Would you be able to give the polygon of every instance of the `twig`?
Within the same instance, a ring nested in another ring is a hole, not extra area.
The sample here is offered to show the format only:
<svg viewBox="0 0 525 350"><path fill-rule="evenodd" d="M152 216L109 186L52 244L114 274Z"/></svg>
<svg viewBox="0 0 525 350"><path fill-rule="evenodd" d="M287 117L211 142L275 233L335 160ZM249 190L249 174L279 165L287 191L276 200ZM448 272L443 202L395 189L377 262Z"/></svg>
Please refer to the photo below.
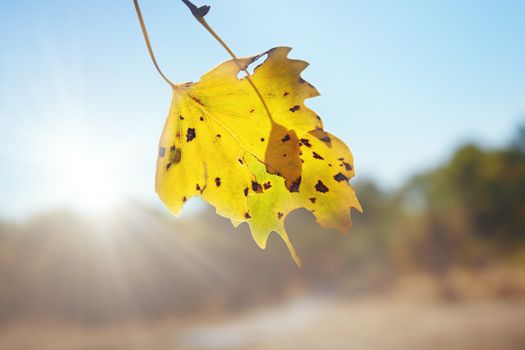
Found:
<svg viewBox="0 0 525 350"><path fill-rule="evenodd" d="M163 73L160 68L157 62L151 46L151 45L147 31L142 15L138 2L138 0L133 0L135 8L139 21L144 38L150 57L156 69L163 79L173 88L176 85L170 81Z"/></svg>

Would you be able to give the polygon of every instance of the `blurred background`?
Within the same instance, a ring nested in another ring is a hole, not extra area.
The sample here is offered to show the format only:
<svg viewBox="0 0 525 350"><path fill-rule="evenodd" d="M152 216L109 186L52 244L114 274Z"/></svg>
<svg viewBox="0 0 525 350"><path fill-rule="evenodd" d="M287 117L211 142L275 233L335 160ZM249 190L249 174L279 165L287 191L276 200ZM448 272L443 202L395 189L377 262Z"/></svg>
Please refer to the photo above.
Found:
<svg viewBox="0 0 525 350"><path fill-rule="evenodd" d="M352 181L365 213L352 212L353 228L348 236L320 228L308 211L295 211L285 223L304 265L298 270L280 239L273 234L265 252L256 247L245 224L236 229L197 198L191 199L178 219L160 204L153 189L157 143L170 102L170 89L155 72L148 56L131 1L1 1L0 13L0 349L480 349L525 349L525 44L524 1L207 1L212 7L207 20L239 56L257 54L279 44L294 47L290 55L312 63L302 76L320 90L322 96L306 102L322 116L326 128L344 140L354 152L356 176ZM171 81L192 81L228 57L224 50L202 29L179 0L144 0L141 7L159 63Z"/></svg>

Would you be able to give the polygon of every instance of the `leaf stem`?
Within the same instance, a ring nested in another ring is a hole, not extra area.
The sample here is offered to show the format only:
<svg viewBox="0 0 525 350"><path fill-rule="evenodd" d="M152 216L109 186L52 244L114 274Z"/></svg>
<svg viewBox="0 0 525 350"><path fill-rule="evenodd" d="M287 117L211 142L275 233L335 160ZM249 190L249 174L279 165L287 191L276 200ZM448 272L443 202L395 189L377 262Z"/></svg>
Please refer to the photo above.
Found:
<svg viewBox="0 0 525 350"><path fill-rule="evenodd" d="M157 62L153 51L151 45L145 24L142 15L138 2L138 0L133 0L135 9L137 14L146 45L151 59L156 69L163 79L173 88L175 87L175 84L170 81L163 73L160 68Z"/></svg>
<svg viewBox="0 0 525 350"><path fill-rule="evenodd" d="M238 59L234 53L222 39L211 27L203 17L209 12L210 6L205 5L200 7L195 6L191 1L187 0L181 0L190 10L199 23L215 38L234 60L237 64L240 69L245 72L247 80L254 90L263 105L268 116L272 122L274 122L273 117L267 105L260 92L255 85L251 79L251 75L247 69L240 66L237 61Z"/></svg>

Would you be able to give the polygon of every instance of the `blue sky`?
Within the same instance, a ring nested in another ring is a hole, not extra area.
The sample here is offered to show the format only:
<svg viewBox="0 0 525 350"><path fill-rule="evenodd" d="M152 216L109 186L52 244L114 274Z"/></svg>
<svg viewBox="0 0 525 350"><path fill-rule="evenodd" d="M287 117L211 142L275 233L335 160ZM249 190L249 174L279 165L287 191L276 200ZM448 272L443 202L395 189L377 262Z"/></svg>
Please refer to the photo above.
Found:
<svg viewBox="0 0 525 350"><path fill-rule="evenodd" d="M447 158L458 145L471 140L495 147L508 141L518 123L525 120L525 1L217 1L197 2L213 6L207 20L239 56L252 55L282 44L293 47L291 56L311 62L303 76L320 90L322 96L307 102L323 118L326 128L347 142L354 153L357 178L371 177L385 186L397 186L416 172L432 167ZM97 177L106 187L104 193L115 192L120 196L158 204L153 188L156 147L170 102L170 89L156 73L148 57L131 0L99 1L3 1L0 9L0 217L18 217L55 207L73 205L76 199L71 197L72 177L83 179L88 193ZM201 75L229 56L194 19L179 0L143 0L141 6L159 64L173 81L196 81Z"/></svg>

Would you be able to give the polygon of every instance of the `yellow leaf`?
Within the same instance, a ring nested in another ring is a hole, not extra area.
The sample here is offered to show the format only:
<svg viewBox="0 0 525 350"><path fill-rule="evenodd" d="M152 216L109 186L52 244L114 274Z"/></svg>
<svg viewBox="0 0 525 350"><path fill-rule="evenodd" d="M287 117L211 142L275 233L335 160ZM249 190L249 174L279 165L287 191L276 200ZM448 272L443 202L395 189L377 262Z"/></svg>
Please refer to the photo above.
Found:
<svg viewBox="0 0 525 350"><path fill-rule="evenodd" d="M350 227L349 208L361 209L348 180L354 175L352 157L345 144L324 131L320 118L304 105L304 100L319 95L317 90L299 76L307 66L306 62L287 58L290 48L278 47L256 56L226 61L201 77L199 82L173 85L173 100L159 145L156 180L156 190L162 200L171 211L178 214L186 200L197 194L216 208L217 213L231 219L234 224L248 220L255 240L261 247L265 247L268 236L274 230L284 239L296 262L300 263L284 229L284 219L291 210L303 207L313 212L320 224L345 232ZM254 62L267 55L266 60L254 70L253 75L239 79L238 74Z"/></svg>
<svg viewBox="0 0 525 350"><path fill-rule="evenodd" d="M318 223L325 227L333 228L346 234L351 225L349 213L350 209L354 208L361 211L361 207L348 181L354 175L352 155L344 143L332 135L321 130L317 129L305 135L301 140L301 158L304 162L303 171L303 179L297 192L289 192L284 185L283 179L279 176L268 174L260 163L255 158L248 158L247 163L249 168L256 176L258 181L263 184L264 193L251 196L247 198L247 207L252 216L248 222L254 239L260 247L264 249L268 238L271 232L276 232L283 238L297 264L300 265L300 261L288 237L284 224L287 215L294 210L300 208L305 208L314 214Z"/></svg>

